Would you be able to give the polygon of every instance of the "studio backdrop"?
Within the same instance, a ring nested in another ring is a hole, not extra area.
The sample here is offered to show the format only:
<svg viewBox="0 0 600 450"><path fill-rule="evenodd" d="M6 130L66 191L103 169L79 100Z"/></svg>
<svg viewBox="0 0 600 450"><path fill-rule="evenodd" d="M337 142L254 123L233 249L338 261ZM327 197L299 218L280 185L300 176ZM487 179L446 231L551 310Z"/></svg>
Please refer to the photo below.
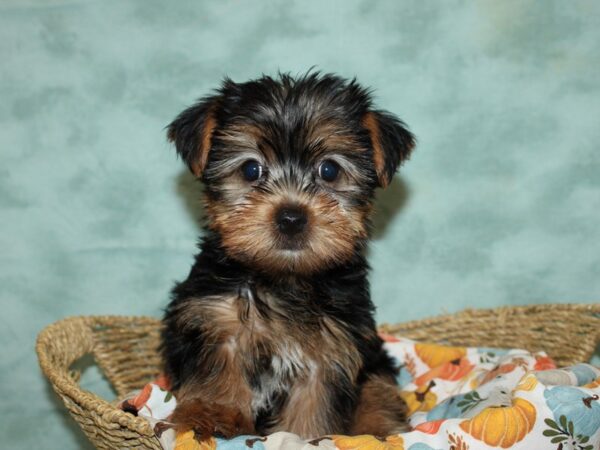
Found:
<svg viewBox="0 0 600 450"><path fill-rule="evenodd" d="M388 188L378 194L370 254L371 288L379 322L397 322L473 307L559 302L598 302L600 298L600 21L600 5L593 1L347 1L184 1L4 0L0 2L0 338L0 437L4 448L76 449L88 446L40 374L33 349L36 334L43 326L69 315L110 314L161 316L174 281L186 277L193 259L202 213L199 186L166 140L165 127L184 107L213 90L225 75L237 81L281 71L299 75L310 69L353 77L373 89L377 105L400 116L418 138L417 148ZM108 397L113 394L92 366L84 372L83 385Z"/></svg>

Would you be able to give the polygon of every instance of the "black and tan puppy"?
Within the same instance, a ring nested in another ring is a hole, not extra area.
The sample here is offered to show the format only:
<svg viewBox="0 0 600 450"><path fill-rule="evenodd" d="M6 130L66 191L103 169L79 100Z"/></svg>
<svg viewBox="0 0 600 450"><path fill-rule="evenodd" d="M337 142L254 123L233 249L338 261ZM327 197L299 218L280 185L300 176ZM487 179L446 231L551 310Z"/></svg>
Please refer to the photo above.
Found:
<svg viewBox="0 0 600 450"><path fill-rule="evenodd" d="M276 78L266 77L240 84L226 80L218 91L181 113L169 126L168 135L191 170L205 185L206 232L188 278L176 286L165 316L162 347L165 369L179 402L172 419L179 429L195 429L199 436L268 433L287 430L306 438L335 433L388 435L403 428L405 409L395 386L395 369L376 332L367 278L368 267L364 255L375 188L387 186L400 163L409 156L415 140L400 120L385 112L373 109L368 92L353 81L347 81L336 76L311 73L297 79L284 74Z"/></svg>

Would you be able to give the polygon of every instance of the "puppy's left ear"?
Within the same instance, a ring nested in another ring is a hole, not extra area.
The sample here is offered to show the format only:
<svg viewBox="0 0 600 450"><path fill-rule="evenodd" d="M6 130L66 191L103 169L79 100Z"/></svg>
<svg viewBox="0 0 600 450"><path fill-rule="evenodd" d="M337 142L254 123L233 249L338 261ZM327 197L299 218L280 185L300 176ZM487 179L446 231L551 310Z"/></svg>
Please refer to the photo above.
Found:
<svg viewBox="0 0 600 450"><path fill-rule="evenodd" d="M197 177L201 177L207 162L210 149L212 145L212 138L217 126L216 114L220 101L220 96L203 97L199 102L180 113L176 118L168 127L167 135L169 140L175 144L177 152L186 163L193 174Z"/></svg>
<svg viewBox="0 0 600 450"><path fill-rule="evenodd" d="M411 152L415 145L415 136L408 130L403 122L394 116L384 111L369 111L364 116L362 120L362 125L368 132L370 137L373 150L373 157L379 184L379 186L384 188L388 185L400 164L410 156Z"/></svg>

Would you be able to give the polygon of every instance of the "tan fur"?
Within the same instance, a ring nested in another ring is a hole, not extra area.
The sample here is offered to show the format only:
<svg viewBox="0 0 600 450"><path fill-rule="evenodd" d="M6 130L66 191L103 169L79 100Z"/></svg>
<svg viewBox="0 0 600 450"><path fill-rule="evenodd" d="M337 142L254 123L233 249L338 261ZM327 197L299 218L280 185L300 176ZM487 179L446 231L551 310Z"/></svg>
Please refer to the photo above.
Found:
<svg viewBox="0 0 600 450"><path fill-rule="evenodd" d="M297 383L288 401L287 413L282 416L281 429L288 430L294 430L295 433L307 439L331 433L331 426L328 422L325 408L327 405L328 396L327 391L322 384L319 374L315 373L312 377L302 382Z"/></svg>
<svg viewBox="0 0 600 450"><path fill-rule="evenodd" d="M327 416L327 408L330 401L329 392L326 388L325 383L335 383L335 379L340 375L335 369L336 365L342 369L345 376L351 379L355 379L360 368L360 359L356 348L350 344L349 338L339 326L331 320L325 319L322 331L315 336L310 338L310 354L318 364L311 373L298 381L291 393L286 411L283 415L281 424L282 429L289 430L305 438L311 438L335 432L337 424L330 423Z"/></svg>
<svg viewBox="0 0 600 450"><path fill-rule="evenodd" d="M200 176L206 166L208 160L208 156L211 145L212 136L217 124L214 116L212 112L209 112L201 131L200 147L197 153L197 157L190 163L190 167L193 173L198 177Z"/></svg>
<svg viewBox="0 0 600 450"><path fill-rule="evenodd" d="M326 409L329 399L325 383L331 383L342 374L353 380L357 375L360 367L360 357L349 336L332 319L325 319L321 325L288 323L276 320L265 323L247 299L232 297L222 297L210 302L193 303L181 311L180 322L183 328L198 327L200 323L207 339L206 345L213 354L210 360L219 376L198 379L193 383L185 385L176 394L180 402L174 417L179 424L179 429L209 427L216 426L216 430L202 432L217 432L227 435L252 433L252 391L245 378L245 363L259 357L258 352L269 355L274 360L272 364L279 376L288 379L291 384L288 401L280 416L280 427L307 438L319 434L331 433L335 424L327 423ZM218 410L223 411L212 419L208 416ZM276 302L265 294L264 299L271 304Z"/></svg>
<svg viewBox="0 0 600 450"><path fill-rule="evenodd" d="M330 197L322 193L312 196L301 193L292 196L288 193L265 194L259 191L249 193L234 209L220 202L206 204L207 212L214 218L209 225L222 236L224 245L229 254L242 261L261 266L264 270L287 268L290 272L309 273L325 268L330 264L346 260L352 256L356 240L367 236L365 219L370 210L347 209ZM278 235L273 217L280 206L286 204L296 204L307 207L308 221L304 248L291 254L277 248Z"/></svg>
<svg viewBox="0 0 600 450"><path fill-rule="evenodd" d="M222 236L223 244L230 255L243 262L258 266L267 271L283 268L290 272L309 274L345 260L352 256L356 240L367 238L366 222L371 208L346 207L334 197L323 192L313 195L306 194L300 186L279 185L270 191L252 190L239 174L239 168L247 159L255 159L269 168L272 177L283 175L277 173L276 152L265 138L266 131L251 124L233 124L216 132L215 137L226 146L239 150L226 162L220 162L211 169L223 177L223 191L225 196L230 195L225 201L211 202L205 198L205 208L211 220L208 225ZM343 156L349 153L367 151L359 143L354 135L341 124L325 119L314 123L307 131L307 139L318 153L315 158L334 159L343 169L335 188L341 191L352 191L362 180L365 174ZM306 210L308 218L307 232L303 239L306 247L292 253L278 248L279 233L276 228L274 217L279 207L290 204L300 206Z"/></svg>
<svg viewBox="0 0 600 450"><path fill-rule="evenodd" d="M363 118L362 123L364 127L368 130L371 138L373 149L373 157L376 171L380 183L382 187L386 187L388 183L388 179L385 173L385 157L383 148L381 144L379 125L374 114L368 111Z"/></svg>
<svg viewBox="0 0 600 450"><path fill-rule="evenodd" d="M207 401L203 396L198 396L193 398L184 400L179 403L176 408L170 419L175 425L174 427L176 431L183 432L191 430L195 431L195 439L200 441L208 438L217 433L228 438L243 434L254 434L254 428L251 416L245 415L242 412L237 406Z"/></svg>
<svg viewBox="0 0 600 450"><path fill-rule="evenodd" d="M386 186L399 159L406 158L410 150L403 142L412 143L413 137L394 116L378 111L371 112L368 92L355 83L328 76L308 75L295 81L287 75L237 87L229 79L218 93L187 109L169 127L169 136L194 174L204 182L207 228L202 251L188 279L177 287L165 318L164 350L167 371L174 380L178 405L173 417L178 430L195 429L198 436L266 433L283 430L308 438L318 435L351 432L389 434L404 420L402 403L393 385L393 365L384 355L374 327L363 252L366 246L375 185ZM204 297L213 291L227 294ZM348 317L355 305L356 315ZM372 374L388 374L388 378Z"/></svg>
<svg viewBox="0 0 600 450"><path fill-rule="evenodd" d="M373 434L382 437L408 430L405 425L406 411L405 403L401 398L399 394L398 387L392 381L382 377L373 376L364 383L361 393L358 406L355 412L353 424L351 430L351 434L355 435L368 434Z"/></svg>
<svg viewBox="0 0 600 450"><path fill-rule="evenodd" d="M367 150L360 146L356 139L355 135L348 130L344 125L330 120L315 120L308 132L308 141L314 145L321 144L328 150L332 150L346 152L361 152Z"/></svg>

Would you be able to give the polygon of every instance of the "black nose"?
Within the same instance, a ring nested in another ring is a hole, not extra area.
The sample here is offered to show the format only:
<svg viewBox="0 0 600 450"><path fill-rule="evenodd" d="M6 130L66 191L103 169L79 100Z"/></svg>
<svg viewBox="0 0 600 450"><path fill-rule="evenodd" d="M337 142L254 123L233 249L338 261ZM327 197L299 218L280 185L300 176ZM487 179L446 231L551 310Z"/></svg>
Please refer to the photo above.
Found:
<svg viewBox="0 0 600 450"><path fill-rule="evenodd" d="M276 216L276 221L279 231L284 234L291 236L300 233L304 228L306 226L307 220L305 212L301 209L297 207L284 207L279 210Z"/></svg>

